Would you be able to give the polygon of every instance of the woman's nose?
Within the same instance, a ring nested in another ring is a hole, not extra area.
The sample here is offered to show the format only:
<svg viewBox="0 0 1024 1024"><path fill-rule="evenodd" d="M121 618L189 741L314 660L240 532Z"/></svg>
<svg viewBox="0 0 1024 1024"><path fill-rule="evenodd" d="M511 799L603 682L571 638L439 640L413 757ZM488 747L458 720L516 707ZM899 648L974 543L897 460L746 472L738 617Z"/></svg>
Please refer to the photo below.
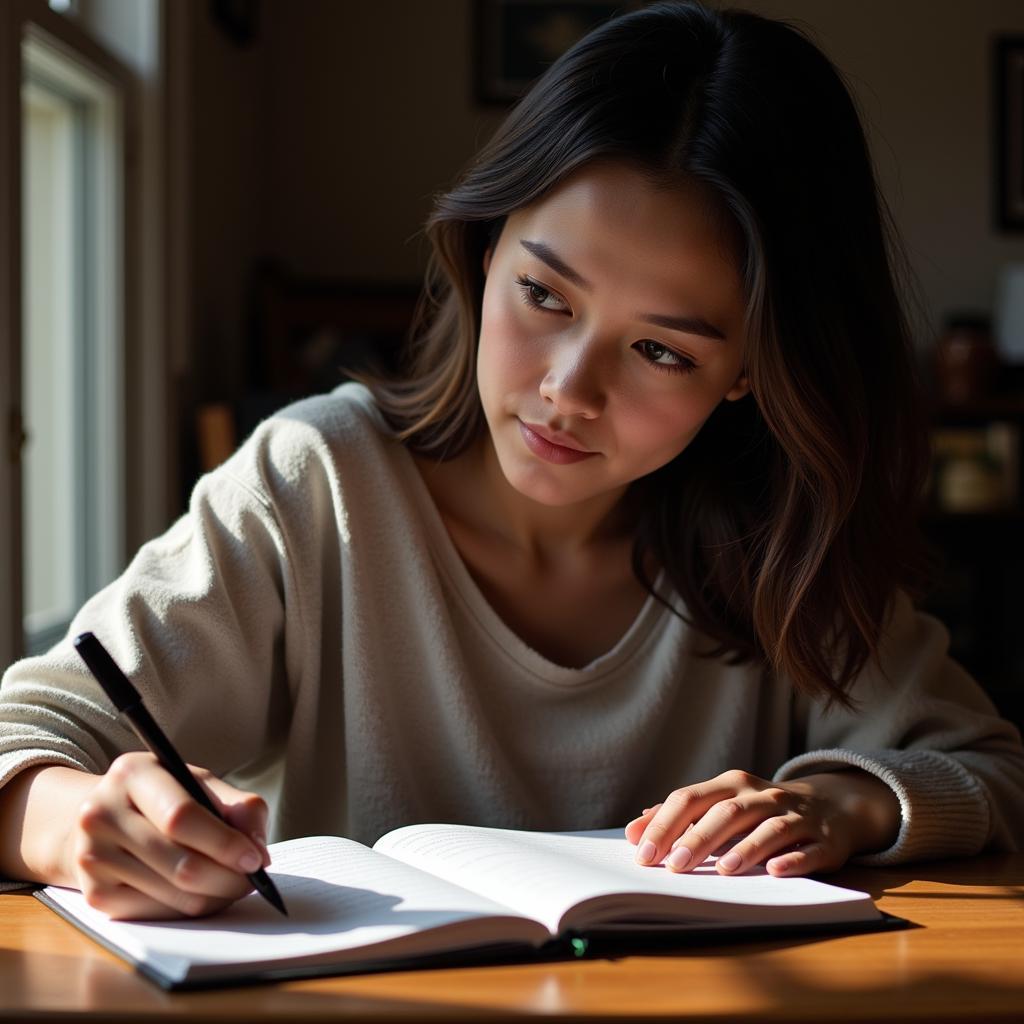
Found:
<svg viewBox="0 0 1024 1024"><path fill-rule="evenodd" d="M542 397L553 405L560 415L593 418L600 415L605 403L605 388L604 375L596 353L587 346L566 346L552 361L541 382L539 390Z"/></svg>

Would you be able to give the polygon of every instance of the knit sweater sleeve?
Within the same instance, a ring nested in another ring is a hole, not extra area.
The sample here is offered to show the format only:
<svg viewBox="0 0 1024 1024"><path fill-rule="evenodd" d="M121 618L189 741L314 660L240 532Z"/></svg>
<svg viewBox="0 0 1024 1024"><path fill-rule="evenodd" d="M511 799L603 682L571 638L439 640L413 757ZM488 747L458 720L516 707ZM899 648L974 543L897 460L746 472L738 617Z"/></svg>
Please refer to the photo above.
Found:
<svg viewBox="0 0 1024 1024"><path fill-rule="evenodd" d="M775 781L837 769L858 768L874 775L891 787L901 804L901 826L891 848L856 859L861 864L887 864L949 856L971 855L986 850L1011 851L1024 849L1024 751L1018 729L1000 717L978 684L948 655L949 634L935 618L915 610L907 595L900 594L893 606L877 661L861 674L849 691L856 702L854 709L826 708L820 703L798 696L795 705L795 736L802 750L777 769Z"/></svg>
<svg viewBox="0 0 1024 1024"><path fill-rule="evenodd" d="M295 574L300 560L289 558L297 529L316 534L310 523L318 502L293 484L302 477L314 478L288 454L303 447L283 439L280 425L261 428L228 463L196 484L188 512L162 536L144 545L123 574L80 608L65 638L45 655L25 659L11 666L0 685L0 787L31 765L57 764L96 774L103 773L120 753L143 748L133 731L116 714L73 650L71 638L88 629L98 636L141 693L147 705L186 760L222 775L256 766L282 745L290 716L290 687L302 673L306 633ZM301 507L301 514L280 515L289 501ZM0 889L13 887L1 879Z"/></svg>

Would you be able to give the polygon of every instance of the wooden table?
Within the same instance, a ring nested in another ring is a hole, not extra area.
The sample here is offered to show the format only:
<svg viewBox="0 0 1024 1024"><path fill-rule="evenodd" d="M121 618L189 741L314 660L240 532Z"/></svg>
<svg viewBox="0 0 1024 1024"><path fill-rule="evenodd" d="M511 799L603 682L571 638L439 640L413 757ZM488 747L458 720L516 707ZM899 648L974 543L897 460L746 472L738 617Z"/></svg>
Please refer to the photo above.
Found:
<svg viewBox="0 0 1024 1024"><path fill-rule="evenodd" d="M1024 1021L1024 854L922 864L896 869L849 868L832 879L871 892L881 908L915 923L919 927L893 932L680 949L666 955L543 964L418 971L324 979L215 991L167 994L154 986L27 895L0 895L0 1020L67 1021L91 1015L104 1021L320 1021L331 1018L391 1021L571 1016L574 1021L630 1017L678 1018L690 1021L905 1021Z"/></svg>

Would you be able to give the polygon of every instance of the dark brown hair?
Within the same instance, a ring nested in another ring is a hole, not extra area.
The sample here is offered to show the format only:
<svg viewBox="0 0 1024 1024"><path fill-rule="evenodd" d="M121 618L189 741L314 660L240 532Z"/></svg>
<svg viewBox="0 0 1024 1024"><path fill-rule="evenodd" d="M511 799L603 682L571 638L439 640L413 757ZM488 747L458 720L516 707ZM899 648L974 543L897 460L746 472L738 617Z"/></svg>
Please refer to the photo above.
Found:
<svg viewBox="0 0 1024 1024"><path fill-rule="evenodd" d="M927 568L916 523L926 470L927 440L919 410L910 326L893 280L911 281L890 213L878 191L858 111L837 70L797 27L738 10L715 10L683 0L659 3L616 18L595 29L548 69L448 192L438 197L426 227L432 254L403 379L369 381L384 413L411 450L443 459L460 453L486 429L475 381L475 360L484 280L481 260L510 212L537 200L578 167L599 159L627 160L660 184L698 180L738 236L747 310L746 367L753 397L719 404L692 443L672 462L634 484L641 511L634 546L634 572L652 590L642 566L648 553L663 567L685 605L683 616L717 643L705 655L761 663L806 692L849 704L845 689L876 652L896 589L918 593Z"/></svg>

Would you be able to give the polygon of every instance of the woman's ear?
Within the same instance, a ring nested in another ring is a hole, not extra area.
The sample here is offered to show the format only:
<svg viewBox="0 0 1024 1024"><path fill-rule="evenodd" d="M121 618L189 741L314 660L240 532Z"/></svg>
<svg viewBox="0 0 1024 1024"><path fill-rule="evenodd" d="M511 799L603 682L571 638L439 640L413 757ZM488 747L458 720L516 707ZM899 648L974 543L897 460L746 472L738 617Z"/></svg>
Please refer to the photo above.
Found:
<svg viewBox="0 0 1024 1024"><path fill-rule="evenodd" d="M725 394L724 399L731 401L735 401L745 396L750 390L750 384L745 372L742 372L740 376L735 381L731 389Z"/></svg>

